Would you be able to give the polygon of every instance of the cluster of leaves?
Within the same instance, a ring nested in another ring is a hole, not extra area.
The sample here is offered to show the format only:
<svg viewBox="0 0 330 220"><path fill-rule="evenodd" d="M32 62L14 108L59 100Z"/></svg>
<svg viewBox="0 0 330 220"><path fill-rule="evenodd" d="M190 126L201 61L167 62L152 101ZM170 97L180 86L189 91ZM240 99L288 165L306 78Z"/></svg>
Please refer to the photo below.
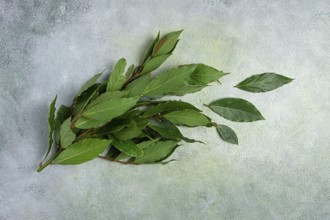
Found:
<svg viewBox="0 0 330 220"><path fill-rule="evenodd" d="M176 46L182 30L167 34L160 39L159 33L147 51L141 65L136 67L132 65L126 69L126 60L122 58L115 65L113 71L106 80L99 82L102 73L98 73L85 83L75 96L71 107L63 105L59 108L55 118L55 105L57 96L50 105L49 118L49 141L45 161L54 146L54 154L47 162L41 163L38 171L43 170L48 164L79 164L93 159L97 157L126 164L160 163L170 156L179 145L180 141L191 142L197 141L186 137L181 133L177 126L197 127L198 126L215 127L223 140L233 144L238 144L238 139L234 131L228 126L215 123L200 110L189 103L181 101L158 99L165 96L179 96L199 91L211 83L228 74L203 64L189 64L170 69L157 75L152 74L172 53ZM237 98L224 98L211 102L207 106L216 113L226 119L237 122L250 122L265 119L254 105L245 100ZM239 83L236 87L249 92L263 92L270 91L292 81L292 79L273 73L264 73L252 76Z"/></svg>

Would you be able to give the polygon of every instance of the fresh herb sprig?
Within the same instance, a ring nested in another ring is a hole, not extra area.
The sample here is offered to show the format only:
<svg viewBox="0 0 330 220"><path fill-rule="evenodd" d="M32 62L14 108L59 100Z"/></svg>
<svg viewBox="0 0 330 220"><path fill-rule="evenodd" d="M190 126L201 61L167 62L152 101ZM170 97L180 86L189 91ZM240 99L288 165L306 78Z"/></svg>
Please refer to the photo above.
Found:
<svg viewBox="0 0 330 220"><path fill-rule="evenodd" d="M183 101L158 99L165 96L179 96L200 91L211 83L228 74L204 64L188 64L173 68L153 76L152 72L169 58L177 45L182 29L168 34L161 38L159 33L148 49L140 65L136 67L132 65L126 69L126 61L123 57L115 65L113 71L107 80L99 82L102 73L98 73L85 83L75 96L71 106L61 105L55 116L55 106L57 97L51 102L48 121L49 127L49 140L45 158L46 160L52 148L56 148L54 154L45 162L41 162L37 171L41 171L50 164L80 164L98 157L111 161L127 164L168 163L163 161L172 154L182 141L190 143L199 141L184 136L177 126L195 127L202 126L215 127L221 138L228 143L238 144L238 138L234 131L226 125L215 123L199 109L189 103ZM236 98L222 98L205 105L220 116L231 121L240 122L251 122L265 119L254 105L244 99ZM271 91L292 81L290 78L274 73L264 73L248 77L234 87L242 90L255 93Z"/></svg>

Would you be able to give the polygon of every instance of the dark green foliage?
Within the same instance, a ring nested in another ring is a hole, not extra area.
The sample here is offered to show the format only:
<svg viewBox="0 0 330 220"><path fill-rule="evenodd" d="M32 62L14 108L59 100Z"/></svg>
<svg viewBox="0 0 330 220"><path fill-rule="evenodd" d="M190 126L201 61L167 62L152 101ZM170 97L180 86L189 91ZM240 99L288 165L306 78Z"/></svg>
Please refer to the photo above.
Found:
<svg viewBox="0 0 330 220"><path fill-rule="evenodd" d="M112 74L102 82L97 82L102 73L98 73L85 83L73 99L73 103L70 107L62 105L59 109L55 119L55 110L56 96L50 106L48 123L49 131L49 139L46 157L47 157L53 145L53 135L56 143L56 151L50 159L39 167L38 171L43 170L48 164L80 164L98 157L111 161L127 164L151 164L156 163L165 164L170 161L162 162L172 154L182 141L189 143L200 142L184 136L177 126L195 127L200 126L215 127L221 138L225 141L232 144L238 144L238 138L234 131L225 125L215 123L199 109L189 103L179 100L158 99L172 95L179 96L199 91L228 74L204 64L187 64L172 68L155 75L154 71L171 56L179 41L181 30L167 34L161 38L159 33L146 52L142 63L136 67L132 65L126 70L127 63L123 57L115 65ZM250 122L265 119L254 105L247 101L239 98L223 98L212 102L206 106L219 115L226 119L237 122ZM272 90L292 81L292 79L273 73L264 73L249 77L237 85L237 88L251 92L264 92Z"/></svg>

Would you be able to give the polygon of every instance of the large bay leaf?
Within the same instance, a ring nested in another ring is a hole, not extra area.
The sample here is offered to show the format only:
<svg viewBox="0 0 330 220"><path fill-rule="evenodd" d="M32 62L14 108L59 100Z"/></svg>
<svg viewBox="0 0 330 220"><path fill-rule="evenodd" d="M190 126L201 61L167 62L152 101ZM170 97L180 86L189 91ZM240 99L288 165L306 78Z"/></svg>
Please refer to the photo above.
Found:
<svg viewBox="0 0 330 220"><path fill-rule="evenodd" d="M71 123L71 118L67 118L63 123L60 130L60 140L61 146L62 148L66 148L70 145L71 145L74 140L75 140L76 136L73 132L70 127Z"/></svg>
<svg viewBox="0 0 330 220"><path fill-rule="evenodd" d="M81 114L85 117L98 120L105 121L109 121L114 118L123 114L126 112L135 105L138 99L139 98L112 98L114 99L107 100L103 102L101 102L87 109Z"/></svg>
<svg viewBox="0 0 330 220"><path fill-rule="evenodd" d="M62 152L59 155L53 162L53 163L58 164L80 164L91 160L95 158L100 154L109 146L112 141L112 140L99 139L93 138L88 138L77 142L71 145Z"/></svg>
<svg viewBox="0 0 330 220"><path fill-rule="evenodd" d="M216 113L225 118L232 121L241 122L250 122L260 120L264 120L264 118L261 114L253 104L245 100L238 98L223 98L225 99L220 99L212 102L207 106Z"/></svg>
<svg viewBox="0 0 330 220"><path fill-rule="evenodd" d="M126 76L124 73L126 65L126 60L123 58L121 58L115 65L114 70L109 77L109 78L106 90L107 92L112 91L117 91L121 89L126 80Z"/></svg>
<svg viewBox="0 0 330 220"><path fill-rule="evenodd" d="M194 70L196 66L182 66L184 67L179 67L171 69L165 72L161 73L152 80L150 82L147 86L143 93L144 95L149 96L157 96L164 95L169 93L173 90L178 88L185 83L188 79L190 75Z"/></svg>
<svg viewBox="0 0 330 220"><path fill-rule="evenodd" d="M142 157L136 158L135 158L134 162L142 164L143 163L149 163L158 162L166 158L171 154L172 154L175 149L176 149L178 141L170 140L166 141L160 141L153 144L149 146L144 149L144 154Z"/></svg>
<svg viewBox="0 0 330 220"><path fill-rule="evenodd" d="M189 127L201 126L205 126L211 123L210 119L201 113L195 110L191 109L186 109L184 110L175 111L165 114L163 117L175 124L182 125L191 126Z"/></svg>
<svg viewBox="0 0 330 220"><path fill-rule="evenodd" d="M247 78L235 86L236 87L242 90L243 90L255 93L271 91L284 85L291 82L293 79L289 78L285 76L274 73L263 73L261 74L257 74Z"/></svg>

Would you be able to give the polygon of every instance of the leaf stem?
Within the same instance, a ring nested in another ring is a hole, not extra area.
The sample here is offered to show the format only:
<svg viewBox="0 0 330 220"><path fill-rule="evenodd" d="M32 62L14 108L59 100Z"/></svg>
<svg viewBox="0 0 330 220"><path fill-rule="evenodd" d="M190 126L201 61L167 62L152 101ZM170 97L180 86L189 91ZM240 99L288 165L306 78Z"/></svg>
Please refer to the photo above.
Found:
<svg viewBox="0 0 330 220"><path fill-rule="evenodd" d="M131 77L126 81L122 87L123 88L124 88L131 82L137 78L138 78L143 69L143 65L141 65L138 70L137 72L133 73Z"/></svg>
<svg viewBox="0 0 330 220"><path fill-rule="evenodd" d="M60 149L55 155L51 157L48 161L41 165L41 163L38 169L37 168L37 172L40 172L50 164L51 164L56 157L64 150L62 149Z"/></svg>

